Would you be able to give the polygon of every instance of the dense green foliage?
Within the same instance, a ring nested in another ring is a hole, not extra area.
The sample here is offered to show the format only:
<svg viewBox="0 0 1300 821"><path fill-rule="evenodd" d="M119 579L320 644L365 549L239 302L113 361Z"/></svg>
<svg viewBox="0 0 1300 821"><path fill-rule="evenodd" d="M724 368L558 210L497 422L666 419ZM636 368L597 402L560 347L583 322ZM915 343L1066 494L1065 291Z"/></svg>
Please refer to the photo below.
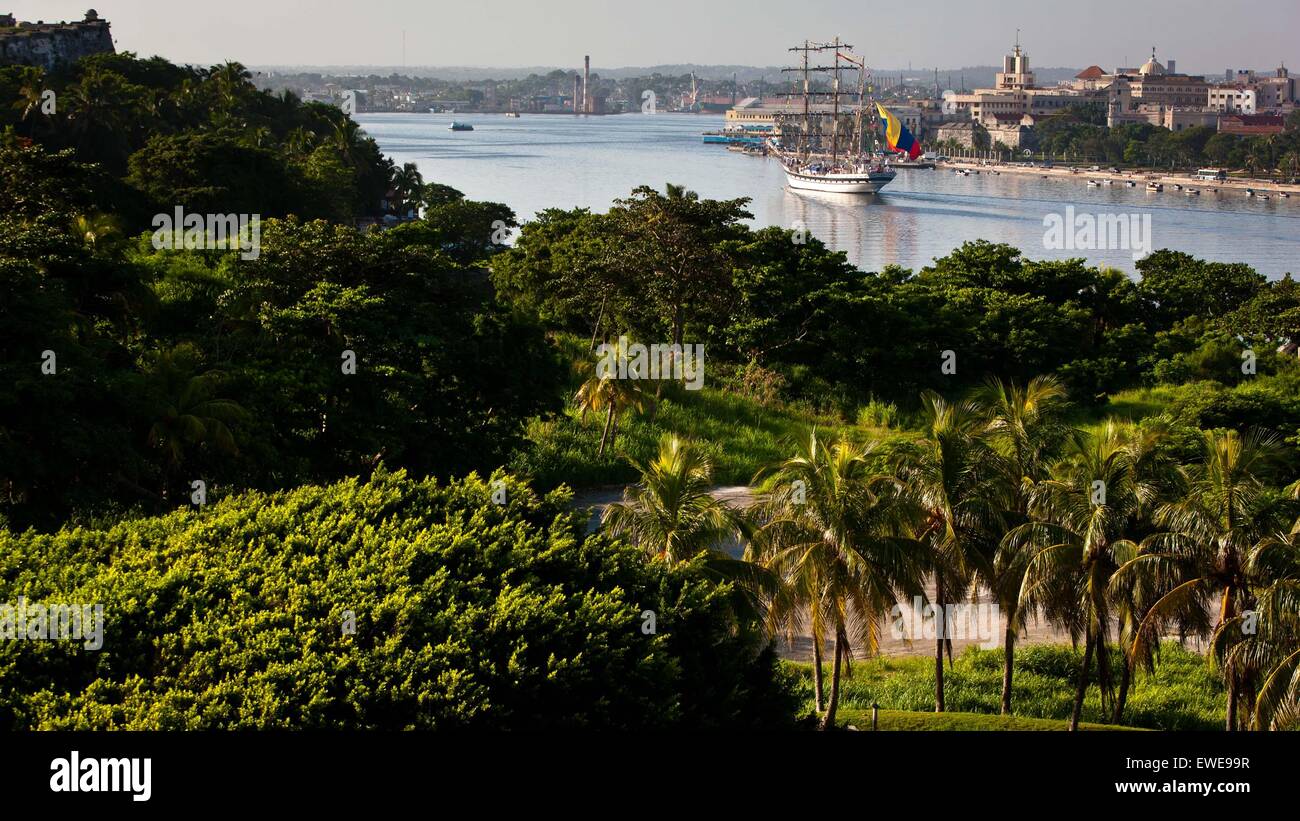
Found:
<svg viewBox="0 0 1300 821"><path fill-rule="evenodd" d="M541 498L504 473L445 484L379 471L371 479L273 494L249 493L225 499L203 510L45 534L0 535L0 601L104 604L104 648L93 653L72 642L0 641L0 725L8 728L147 729L270 728L593 728L790 727L797 705L774 656L754 632L734 622L727 588L705 580L697 566L645 562L639 552L600 535L585 535L585 516L572 511L563 492ZM643 632L645 610L655 613L654 633Z"/></svg>
<svg viewBox="0 0 1300 821"><path fill-rule="evenodd" d="M277 488L368 472L379 460L423 474L489 469L504 463L521 438L525 420L556 405L557 364L537 325L498 305L479 261L492 250L486 220L510 218L508 209L454 198L429 210L430 219L371 234L322 221L268 220L261 224L259 254L251 260L234 251L155 250L146 236L131 243L112 220L93 211L98 171L37 147L0 147L0 167L9 182L0 193L0 377L13 388L0 396L0 504L15 524L47 521L73 510L96 511L109 504L169 506L198 479L215 486ZM45 350L53 352L54 371L43 370Z"/></svg>
<svg viewBox="0 0 1300 821"><path fill-rule="evenodd" d="M199 213L256 213L268 218L287 215L345 220L381 213L381 201L390 189L394 166L339 107L304 103L290 93L277 96L256 89L244 67L234 62L206 69L175 65L156 57L145 61L125 53L94 55L47 75L41 69L22 66L0 67L0 100L17 102L0 106L0 128L52 150L73 149L81 161L101 164L112 180L104 189L112 207L101 208L121 218L130 232L146 228L150 215L180 206ZM41 99L46 90L54 92L54 111L47 111Z"/></svg>
<svg viewBox="0 0 1300 821"><path fill-rule="evenodd" d="M893 267L874 273L857 271L815 238L775 228L753 231L736 222L742 203L702 203L672 187L666 196L643 188L606 215L550 209L525 225L516 245L492 260L493 279L502 295L552 328L604 341L628 334L633 340L706 344L710 379L760 399L809 400L821 409L850 419L875 400L914 410L920 392L929 389L951 396L981 384L990 376L1020 381L1051 372L1060 375L1077 405L1098 405L1117 390L1206 379L1227 385L1296 370L1296 358L1274 353L1300 330L1300 294L1290 276L1272 283L1245 265L1207 262L1163 249L1139 262L1140 280L1078 261L1033 261L1009 246L971 242L916 273ZM1300 425L1300 416L1275 419L1277 429L1289 435ZM695 293L675 286L685 271L698 286ZM1243 371L1243 353L1252 351L1255 373ZM946 351L952 352L954 369L942 370ZM648 240L657 251L641 253Z"/></svg>

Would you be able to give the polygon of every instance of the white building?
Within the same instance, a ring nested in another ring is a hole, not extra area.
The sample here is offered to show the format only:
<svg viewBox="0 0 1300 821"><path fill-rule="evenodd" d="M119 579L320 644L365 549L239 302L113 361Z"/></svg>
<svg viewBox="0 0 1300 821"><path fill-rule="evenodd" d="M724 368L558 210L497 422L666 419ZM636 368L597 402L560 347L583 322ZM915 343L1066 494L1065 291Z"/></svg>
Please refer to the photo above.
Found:
<svg viewBox="0 0 1300 821"><path fill-rule="evenodd" d="M1227 113L1253 114L1257 113L1257 92L1252 88L1241 85L1216 85L1209 88L1207 94L1207 109L1214 112Z"/></svg>

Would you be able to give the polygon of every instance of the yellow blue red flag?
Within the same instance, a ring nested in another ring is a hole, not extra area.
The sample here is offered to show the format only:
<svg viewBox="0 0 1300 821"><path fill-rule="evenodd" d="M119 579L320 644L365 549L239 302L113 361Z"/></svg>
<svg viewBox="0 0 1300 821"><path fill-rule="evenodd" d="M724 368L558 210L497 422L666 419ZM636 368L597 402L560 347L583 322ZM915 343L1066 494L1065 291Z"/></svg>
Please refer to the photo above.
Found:
<svg viewBox="0 0 1300 821"><path fill-rule="evenodd" d="M886 122L886 138L889 149L907 154L908 158L913 160L922 154L920 144L898 118L878 103L876 105L881 118Z"/></svg>

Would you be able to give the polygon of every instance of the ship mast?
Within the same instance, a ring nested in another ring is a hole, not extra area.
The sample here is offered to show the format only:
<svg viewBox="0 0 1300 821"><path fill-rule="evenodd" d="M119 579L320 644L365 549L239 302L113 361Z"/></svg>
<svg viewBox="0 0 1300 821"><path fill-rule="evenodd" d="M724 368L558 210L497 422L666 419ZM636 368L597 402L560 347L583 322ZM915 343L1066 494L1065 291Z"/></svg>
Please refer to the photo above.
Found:
<svg viewBox="0 0 1300 821"><path fill-rule="evenodd" d="M802 46L793 47L787 50L801 52L801 66L794 68L781 69L785 72L802 72L802 99L803 103L801 135L797 151L797 155L804 156L810 155L809 146L809 137L811 125L810 98L812 94L810 84L810 78L809 53L819 48L806 40Z"/></svg>
<svg viewBox="0 0 1300 821"><path fill-rule="evenodd" d="M851 153L856 155L861 153L864 137L863 125L866 99L865 95L867 75L865 64L865 59L858 59L849 54L840 54L836 52L838 56L855 67L858 72L858 88L856 96L857 107L852 136Z"/></svg>
<svg viewBox="0 0 1300 821"><path fill-rule="evenodd" d="M811 156L810 138L812 131L813 112L811 106L812 98L819 96L830 96L832 100L831 146L830 153L832 164L838 161L839 151L839 122L841 87L841 72L847 70L841 61L846 61L861 68L862 63L842 54L840 49L851 50L853 46L841 42L837 36L833 43L812 43L806 39L802 46L793 47L787 50L801 53L800 65L792 68L783 68L782 72L797 72L802 74L803 84L802 139L797 153L804 156ZM832 87L830 91L812 91L811 76L812 72L829 72L832 76ZM832 51L835 58L833 65L810 65L810 52ZM826 147L821 140L822 130L818 128L818 152L825 155Z"/></svg>
<svg viewBox="0 0 1300 821"><path fill-rule="evenodd" d="M839 50L840 46L839 36L836 36L834 43L834 62L832 86L832 145L831 150L833 168L838 162L838 142L840 79L840 64L841 58Z"/></svg>

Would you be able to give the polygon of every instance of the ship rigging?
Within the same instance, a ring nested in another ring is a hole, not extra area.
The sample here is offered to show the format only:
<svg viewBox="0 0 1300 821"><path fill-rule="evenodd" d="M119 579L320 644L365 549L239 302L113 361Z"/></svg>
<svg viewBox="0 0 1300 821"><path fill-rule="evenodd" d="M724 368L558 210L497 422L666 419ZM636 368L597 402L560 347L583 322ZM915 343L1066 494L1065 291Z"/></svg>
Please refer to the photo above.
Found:
<svg viewBox="0 0 1300 821"><path fill-rule="evenodd" d="M783 126L779 153L790 188L845 193L875 193L894 179L896 172L875 158L876 119L874 111L868 110L870 76L864 60L852 55L852 46L837 38L831 43L803 43L788 50L801 54L800 66L782 69L787 73L797 73L802 78L802 90L784 95L803 98L797 145L791 146L787 143L788 129ZM850 135L841 146L841 97L856 98ZM813 90L811 77L815 73L830 74L830 91ZM845 72L856 72L857 86L855 91L842 91L842 77ZM834 58L831 65L811 65L811 55L820 55L829 51ZM813 99L829 96L830 111L813 112ZM829 152L821 126L824 113L830 113ZM863 148L870 141L871 149Z"/></svg>

